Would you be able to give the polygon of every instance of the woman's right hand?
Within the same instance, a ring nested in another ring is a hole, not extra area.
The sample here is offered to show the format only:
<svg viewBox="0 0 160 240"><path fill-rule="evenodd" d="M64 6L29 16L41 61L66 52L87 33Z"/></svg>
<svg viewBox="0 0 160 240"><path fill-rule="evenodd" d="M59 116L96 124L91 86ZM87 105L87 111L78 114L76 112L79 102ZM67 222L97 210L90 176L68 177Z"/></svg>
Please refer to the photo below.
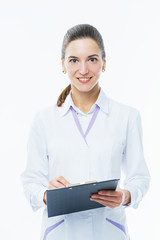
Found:
<svg viewBox="0 0 160 240"><path fill-rule="evenodd" d="M63 176L59 176L57 177L52 180L50 180L49 184L48 189L52 189L57 188L68 187L66 186L70 184Z"/></svg>
<svg viewBox="0 0 160 240"><path fill-rule="evenodd" d="M53 189L57 188L68 187L66 186L70 184L63 176L59 176L55 178L54 179L49 181L49 184L48 189ZM45 204L47 203L46 200L46 193L45 191L43 200Z"/></svg>

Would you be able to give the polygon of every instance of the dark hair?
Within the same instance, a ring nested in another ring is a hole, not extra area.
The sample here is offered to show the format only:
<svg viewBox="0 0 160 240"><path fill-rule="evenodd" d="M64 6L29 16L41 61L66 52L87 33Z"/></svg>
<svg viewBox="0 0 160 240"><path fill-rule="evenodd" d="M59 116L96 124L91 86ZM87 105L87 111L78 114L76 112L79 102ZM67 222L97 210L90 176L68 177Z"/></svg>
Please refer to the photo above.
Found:
<svg viewBox="0 0 160 240"><path fill-rule="evenodd" d="M65 51L69 43L72 41L85 38L90 38L96 41L101 51L103 59L106 55L105 52L103 40L101 35L96 28L88 24L79 24L69 29L66 33L63 40L61 55L62 59L66 58L65 57ZM71 89L71 84L69 84L62 92L58 98L57 103L58 106L60 107L64 102Z"/></svg>

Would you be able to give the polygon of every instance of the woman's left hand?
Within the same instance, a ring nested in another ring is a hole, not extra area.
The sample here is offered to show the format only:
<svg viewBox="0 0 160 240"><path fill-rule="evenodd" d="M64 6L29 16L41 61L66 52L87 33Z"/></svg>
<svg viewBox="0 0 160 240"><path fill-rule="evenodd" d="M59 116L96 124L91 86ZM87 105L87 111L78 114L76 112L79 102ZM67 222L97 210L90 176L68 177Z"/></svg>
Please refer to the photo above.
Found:
<svg viewBox="0 0 160 240"><path fill-rule="evenodd" d="M91 201L95 201L103 205L111 208L115 208L121 205L121 204L125 205L131 202L131 196L129 191L124 189L121 189L117 187L115 191L106 190L102 190L97 193L99 194L92 194L90 199Z"/></svg>

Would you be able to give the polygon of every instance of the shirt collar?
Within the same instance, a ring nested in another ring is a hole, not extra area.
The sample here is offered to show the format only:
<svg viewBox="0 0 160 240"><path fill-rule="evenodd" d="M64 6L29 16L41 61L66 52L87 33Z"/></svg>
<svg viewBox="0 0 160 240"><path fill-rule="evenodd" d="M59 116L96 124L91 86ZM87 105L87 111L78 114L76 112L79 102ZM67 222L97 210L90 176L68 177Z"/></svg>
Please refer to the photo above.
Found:
<svg viewBox="0 0 160 240"><path fill-rule="evenodd" d="M88 114L94 111L94 110L96 106L97 104L103 112L107 114L109 114L109 101L106 95L102 89L103 88L100 88L100 92L98 97L96 101L87 114ZM69 111L71 106L77 111L75 112L78 112L84 115L85 115L81 110L77 108L73 102L71 95L71 91L70 91L66 99L65 100L65 101L61 107L57 107L62 111L60 111L60 115L62 116L66 115Z"/></svg>

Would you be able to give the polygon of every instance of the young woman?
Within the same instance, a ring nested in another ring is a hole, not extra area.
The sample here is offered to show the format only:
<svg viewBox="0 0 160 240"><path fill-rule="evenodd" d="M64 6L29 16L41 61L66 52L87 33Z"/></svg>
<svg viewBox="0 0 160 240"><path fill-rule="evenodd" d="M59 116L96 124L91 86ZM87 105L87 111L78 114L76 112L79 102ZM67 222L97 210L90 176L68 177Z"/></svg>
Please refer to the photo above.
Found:
<svg viewBox="0 0 160 240"><path fill-rule="evenodd" d="M34 211L44 206L44 211L42 225L41 240L80 240L84 239L91 240L120 240L129 239L126 221L125 208L130 207L137 208L140 202L147 191L149 186L150 176L144 159L141 134L141 122L139 112L135 109L119 103L107 97L103 90L99 85L100 74L105 71L106 62L105 57L105 51L102 37L95 27L87 24L80 24L68 30L64 37L62 48L62 64L63 72L69 76L70 84L61 94L58 99L57 104L41 111L35 117L28 141L28 157L26 169L22 175L22 179L25 193ZM65 187L70 183L82 182L95 180L100 181L121 178L121 170L125 173L124 189L117 188L116 191L101 191L91 196L90 200L99 202L106 207L48 218L46 206L46 189Z"/></svg>

